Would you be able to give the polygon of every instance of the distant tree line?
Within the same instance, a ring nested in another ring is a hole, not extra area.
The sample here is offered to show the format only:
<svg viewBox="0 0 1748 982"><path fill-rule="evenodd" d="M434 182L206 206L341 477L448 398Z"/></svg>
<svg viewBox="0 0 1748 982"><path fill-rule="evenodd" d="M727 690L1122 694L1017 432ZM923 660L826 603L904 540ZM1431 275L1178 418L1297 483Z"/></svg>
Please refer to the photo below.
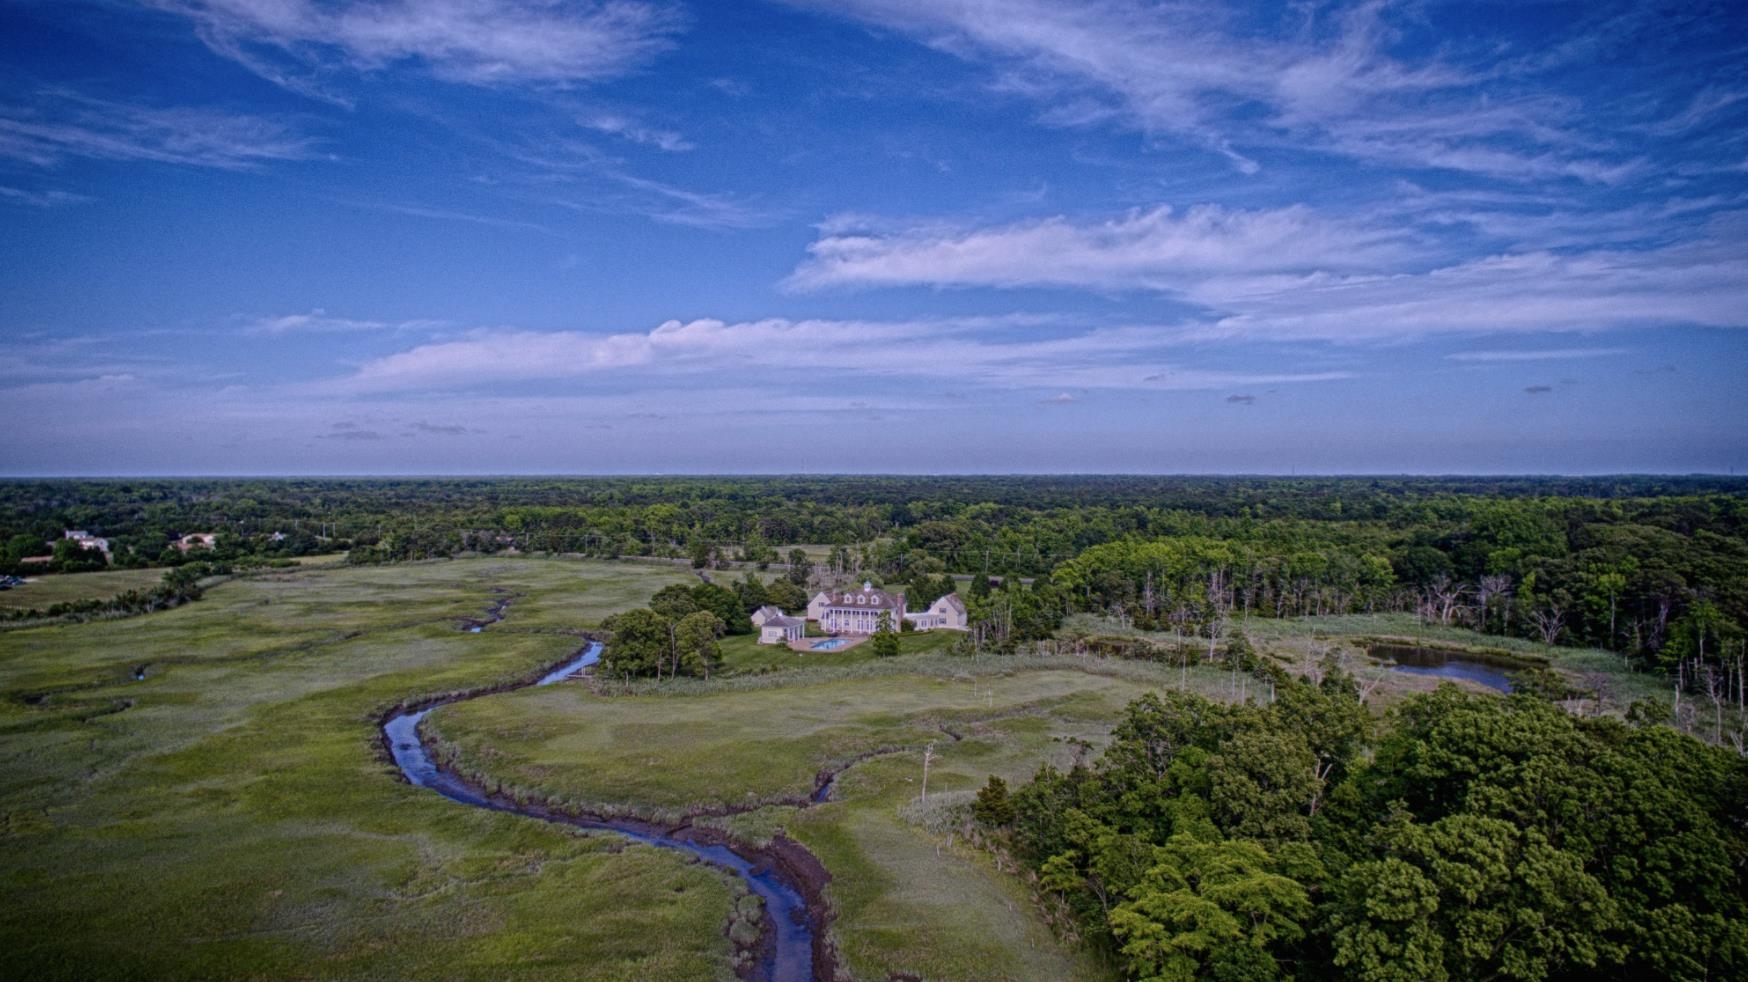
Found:
<svg viewBox="0 0 1748 982"><path fill-rule="evenodd" d="M737 560L759 565L803 589L822 581L873 579L908 592L916 608L959 586L952 576L975 576L967 591L977 645L998 650L1049 636L1066 613L1091 610L1143 627L1205 637L1232 618L1408 610L1433 623L1618 652L1639 667L1670 673L1688 692L1742 691L1748 604L1748 479L1701 477L1493 478L873 477L716 478L0 481L0 571L44 569L20 561L46 552L64 528L85 528L110 539L116 565L291 556L347 548L350 561L374 563L507 551L671 558L709 569ZM49 569L92 569L100 558L57 544ZM168 544L192 530L218 533L215 551L182 553ZM815 563L801 543L825 547L825 560Z"/></svg>

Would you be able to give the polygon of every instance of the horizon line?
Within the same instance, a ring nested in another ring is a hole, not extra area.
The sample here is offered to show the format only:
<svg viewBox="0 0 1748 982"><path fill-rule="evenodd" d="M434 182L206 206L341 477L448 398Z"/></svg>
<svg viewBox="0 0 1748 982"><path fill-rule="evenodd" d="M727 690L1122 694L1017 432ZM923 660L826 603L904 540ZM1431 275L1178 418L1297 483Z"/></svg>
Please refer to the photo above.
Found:
<svg viewBox="0 0 1748 982"><path fill-rule="evenodd" d="M581 480L614 479L725 479L836 478L1106 478L1323 479L1420 478L1424 479L1657 478L1748 479L1731 468L1724 471L1599 470L1595 471L1419 471L1365 470L1320 472L1226 471L700 471L613 471L591 472L540 471L424 472L193 472L30 473L0 474L0 482L20 481L131 480L407 480L525 479L534 478Z"/></svg>

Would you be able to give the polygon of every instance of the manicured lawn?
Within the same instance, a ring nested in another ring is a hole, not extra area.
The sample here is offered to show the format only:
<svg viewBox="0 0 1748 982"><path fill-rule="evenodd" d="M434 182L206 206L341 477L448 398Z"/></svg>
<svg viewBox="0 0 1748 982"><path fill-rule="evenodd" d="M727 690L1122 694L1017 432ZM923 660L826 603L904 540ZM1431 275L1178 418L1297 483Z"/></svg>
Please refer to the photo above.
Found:
<svg viewBox="0 0 1748 982"><path fill-rule="evenodd" d="M856 664L875 658L873 646L866 642L835 650L796 652L783 645L759 645L756 635L733 635L721 640L723 656L722 675L752 674L812 667ZM961 635L945 631L900 633L900 655L943 652ZM809 642L825 639L809 637Z"/></svg>
<svg viewBox="0 0 1748 982"><path fill-rule="evenodd" d="M380 755L374 717L402 699L518 678L575 650L580 640L551 631L586 628L630 596L644 597L662 577L618 564L539 560L468 560L394 567L291 571L219 584L199 603L146 617L0 633L0 943L10 977L67 979L230 977L728 978L730 946L722 934L735 888L720 873L672 854L509 815L460 807L401 781ZM476 636L457 631L459 618L483 614L501 591L518 598L505 621ZM131 667L147 664L146 680L131 682Z"/></svg>

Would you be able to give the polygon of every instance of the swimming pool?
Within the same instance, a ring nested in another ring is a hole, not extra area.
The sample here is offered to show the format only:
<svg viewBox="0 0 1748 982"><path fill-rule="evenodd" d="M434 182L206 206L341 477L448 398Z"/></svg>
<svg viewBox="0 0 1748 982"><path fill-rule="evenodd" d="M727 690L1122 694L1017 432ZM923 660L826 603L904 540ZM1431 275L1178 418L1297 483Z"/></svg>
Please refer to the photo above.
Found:
<svg viewBox="0 0 1748 982"><path fill-rule="evenodd" d="M830 650L834 650L845 646L850 643L847 639L839 638L833 638L815 642L809 646L809 650L821 651Z"/></svg>

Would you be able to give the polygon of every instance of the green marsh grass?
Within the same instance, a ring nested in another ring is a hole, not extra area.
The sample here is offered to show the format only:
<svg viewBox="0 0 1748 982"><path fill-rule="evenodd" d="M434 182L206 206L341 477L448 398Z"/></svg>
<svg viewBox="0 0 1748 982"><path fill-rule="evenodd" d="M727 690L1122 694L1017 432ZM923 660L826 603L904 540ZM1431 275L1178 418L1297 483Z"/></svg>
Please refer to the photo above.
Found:
<svg viewBox="0 0 1748 982"><path fill-rule="evenodd" d="M139 618L13 631L0 636L0 940L14 977L91 979L152 977L729 978L731 947L723 933L737 890L721 873L668 852L514 816L465 808L401 782L380 753L375 719L383 710L409 697L512 681L564 657L580 643L574 636L510 631L526 605L540 630L585 628L661 579L647 570L604 563L470 560L409 566L278 573L220 584L197 604ZM519 596L504 623L475 636L456 629L501 596ZM131 682L131 667L147 664L146 680Z"/></svg>
<svg viewBox="0 0 1748 982"><path fill-rule="evenodd" d="M1102 747L1123 706L1145 692L1180 684L1178 669L1154 664L1068 657L967 657L936 653L712 679L519 691L441 708L427 724L463 769L511 790L573 808L672 821L691 814L734 813L698 819L757 842L781 829L807 846L832 873L829 895L838 915L831 931L855 977L882 979L892 972L951 979L1098 979L1110 974L1086 954L1063 946L1036 914L1026 885L965 842L956 825L965 800L993 774L1021 783L1044 761L1063 766ZM845 767L828 802L804 808L785 803L807 799L821 771ZM1224 691L1225 675L1215 669L1193 669L1189 686L1212 695ZM933 742L928 804L921 801L921 754Z"/></svg>

